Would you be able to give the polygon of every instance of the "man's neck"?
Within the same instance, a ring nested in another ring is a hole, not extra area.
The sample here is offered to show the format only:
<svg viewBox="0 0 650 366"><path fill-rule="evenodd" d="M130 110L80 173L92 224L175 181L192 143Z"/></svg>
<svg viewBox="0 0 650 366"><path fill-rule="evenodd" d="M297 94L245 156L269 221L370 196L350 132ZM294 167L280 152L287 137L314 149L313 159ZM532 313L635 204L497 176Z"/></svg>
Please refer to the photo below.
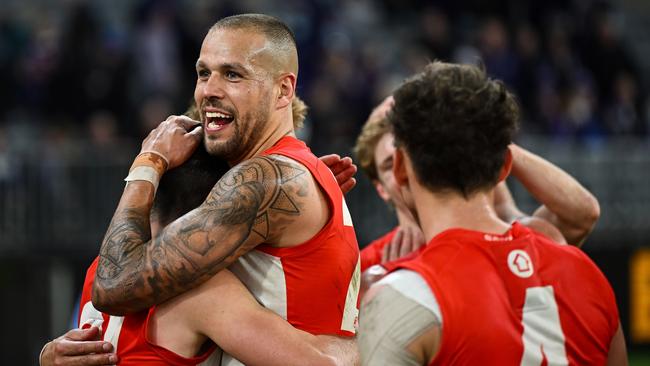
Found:
<svg viewBox="0 0 650 366"><path fill-rule="evenodd" d="M415 203L421 227L428 243L438 234L448 229L459 228L495 234L504 234L511 226L499 219L493 208L489 192L478 192L466 199L458 192L434 193L416 183L411 188L415 198Z"/></svg>

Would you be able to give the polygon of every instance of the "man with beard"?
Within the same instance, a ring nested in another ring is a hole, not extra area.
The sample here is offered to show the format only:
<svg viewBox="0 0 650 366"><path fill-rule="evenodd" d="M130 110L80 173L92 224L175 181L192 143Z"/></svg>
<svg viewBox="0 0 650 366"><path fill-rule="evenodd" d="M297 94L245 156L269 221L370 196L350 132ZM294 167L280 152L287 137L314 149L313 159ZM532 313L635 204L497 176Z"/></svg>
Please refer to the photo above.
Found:
<svg viewBox="0 0 650 366"><path fill-rule="evenodd" d="M497 184L507 175L512 163L510 145L516 129L519 115L515 99L501 82L488 79L484 71L474 66L434 62L403 84L394 94L395 104L388 117L396 140L393 171L397 184L411 192L409 207L413 207L428 244L413 258L397 263L386 277L371 287L364 299L360 322L359 343L363 365L626 365L625 347L614 294L607 280L592 261L578 247L558 244L516 222L509 224L498 217L493 206L491 194Z"/></svg>
<svg viewBox="0 0 650 366"><path fill-rule="evenodd" d="M181 294L205 282L228 265L262 305L280 315L296 328L316 335L323 334L353 337L358 312L359 254L351 219L342 194L333 175L294 135L291 111L298 71L297 51L292 33L285 24L268 15L245 14L222 19L211 28L204 40L196 66L197 76L195 99L201 118L200 122L184 117L171 117L151 132L142 145L142 151L136 158L126 179L128 183L102 243L93 290L93 303L98 310L114 315L137 312ZM158 237L152 239L149 227L149 214L159 179L166 171L183 163L202 140L207 151L226 160L233 168L221 178L201 205L165 227Z"/></svg>
<svg viewBox="0 0 650 366"><path fill-rule="evenodd" d="M119 365L159 365L166 364L189 365L220 365L223 350L248 364L283 365L335 365L339 364L352 365L356 362L356 347L331 336L315 336L294 328L276 314L262 307L235 276L227 269L219 272L205 283L162 304L140 312L120 317L115 317L99 313L90 302L91 290L97 266L96 259L88 270L82 295L79 322L83 328L100 327L104 330L104 339L117 347L117 354L102 354L104 350L100 349L93 354L62 355L50 347L41 359L41 365L100 365L115 364L119 361ZM164 226L199 205L217 181L229 168L226 164L212 157L200 146L188 161L163 176L151 212L151 233L156 238ZM104 345L99 342L89 342L83 346Z"/></svg>
<svg viewBox="0 0 650 366"><path fill-rule="evenodd" d="M204 365L220 364L222 350L250 364L262 362L269 365L306 364L332 364L353 365L359 357L355 346L331 336L314 336L296 329L275 314L259 305L241 283L227 270L219 272L204 285L185 293L174 299L145 311L121 317L111 317L94 309L91 302L91 291L97 265L96 259L88 270L81 299L81 308L78 316L81 329L74 329L46 345L39 358L40 366L55 365L81 366L115 364L119 358L120 364L141 364L170 363L195 364L202 360ZM190 159L164 176L161 180L151 212L151 234L155 238L164 226L194 208L198 207L217 181L229 168L225 162L209 156L203 147L199 146ZM356 183L352 177L356 169L348 157L342 159L335 155L327 155L320 158L332 171L343 192L349 191ZM306 115L307 107L297 95L292 102L293 123L296 129L301 127ZM194 340L194 345L186 343L184 348L174 348L163 335L183 335ZM197 108L193 105L185 115L198 119ZM207 344L201 352L197 352L198 345ZM120 346L116 353L111 342ZM217 347L206 343L208 337ZM209 311L213 307L219 307L221 311ZM238 332L229 331L235 324ZM211 305L206 310L205 301ZM245 324L239 319L248 319ZM116 324L121 325L116 332Z"/></svg>

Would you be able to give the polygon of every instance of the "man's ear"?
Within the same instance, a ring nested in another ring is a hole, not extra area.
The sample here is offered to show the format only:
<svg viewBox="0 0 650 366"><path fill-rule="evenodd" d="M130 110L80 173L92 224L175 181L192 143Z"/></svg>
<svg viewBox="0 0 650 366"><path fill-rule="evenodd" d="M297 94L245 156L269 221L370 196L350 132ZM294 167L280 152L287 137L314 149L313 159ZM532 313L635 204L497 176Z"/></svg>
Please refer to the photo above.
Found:
<svg viewBox="0 0 650 366"><path fill-rule="evenodd" d="M394 153L393 160L393 173L396 181L399 186L408 186L408 178L406 164L406 160L405 162L406 157L401 147L397 147Z"/></svg>
<svg viewBox="0 0 650 366"><path fill-rule="evenodd" d="M508 176L509 175L512 168L513 161L513 157L512 152L509 147L508 147L505 154L504 164L501 169L498 182L501 182L505 180Z"/></svg>
<svg viewBox="0 0 650 366"><path fill-rule="evenodd" d="M291 105L295 93L296 83L297 79L295 74L291 73L286 73L281 75L279 81L279 90L278 97L276 105L276 109L280 109Z"/></svg>
<svg viewBox="0 0 650 366"><path fill-rule="evenodd" d="M378 194L385 202L389 202L390 201L390 197L386 191L382 183L378 180L373 180L372 182Z"/></svg>

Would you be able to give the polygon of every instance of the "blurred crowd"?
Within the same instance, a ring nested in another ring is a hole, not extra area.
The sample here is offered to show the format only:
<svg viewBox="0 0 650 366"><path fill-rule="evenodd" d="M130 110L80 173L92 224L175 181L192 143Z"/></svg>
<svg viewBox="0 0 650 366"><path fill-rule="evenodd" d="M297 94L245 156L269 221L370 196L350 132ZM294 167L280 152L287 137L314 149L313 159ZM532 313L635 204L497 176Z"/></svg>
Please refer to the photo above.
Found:
<svg viewBox="0 0 650 366"><path fill-rule="evenodd" d="M348 153L360 128L372 107L392 91L398 83L433 59L484 64L489 74L504 81L518 95L523 111L523 130L527 133L591 141L597 141L615 135L646 136L648 128L644 80L639 66L622 38L621 12L604 1L576 1L382 0L285 0L272 2L188 0L88 1L7 0L0 11L0 178L9 166L8 152L29 154L36 144L52 156L66 154L92 154L101 160L119 159L133 152L147 132L169 115L183 113L191 100L195 78L194 66L204 33L217 18L239 12L262 12L276 15L291 25L296 34L300 56L299 93L311 108L303 136L318 154L332 151Z"/></svg>

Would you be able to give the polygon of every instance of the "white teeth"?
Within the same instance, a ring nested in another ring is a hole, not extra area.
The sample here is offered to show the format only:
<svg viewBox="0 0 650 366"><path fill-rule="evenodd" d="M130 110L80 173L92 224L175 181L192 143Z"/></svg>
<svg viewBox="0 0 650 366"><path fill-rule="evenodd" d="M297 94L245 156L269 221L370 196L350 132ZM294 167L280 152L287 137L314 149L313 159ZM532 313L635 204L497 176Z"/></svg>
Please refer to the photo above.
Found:
<svg viewBox="0 0 650 366"><path fill-rule="evenodd" d="M230 118L230 116L219 112L206 112L206 117L213 118Z"/></svg>
<svg viewBox="0 0 650 366"><path fill-rule="evenodd" d="M220 126L218 125L214 122L210 122L208 125L208 127L214 129L214 128L218 128Z"/></svg>

